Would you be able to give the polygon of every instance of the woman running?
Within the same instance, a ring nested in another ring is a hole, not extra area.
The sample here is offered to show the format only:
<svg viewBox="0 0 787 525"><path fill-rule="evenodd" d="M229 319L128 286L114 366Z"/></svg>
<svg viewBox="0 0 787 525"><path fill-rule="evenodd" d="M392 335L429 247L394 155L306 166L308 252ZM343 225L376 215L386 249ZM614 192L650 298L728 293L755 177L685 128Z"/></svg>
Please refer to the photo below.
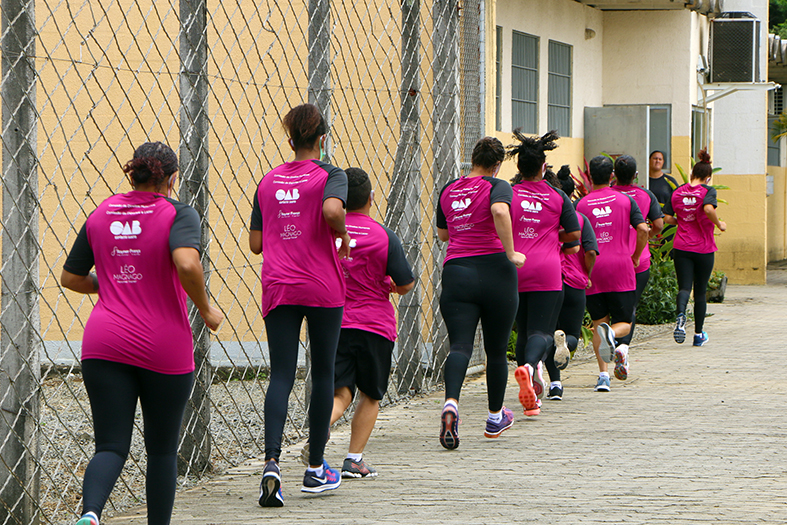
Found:
<svg viewBox="0 0 787 525"><path fill-rule="evenodd" d="M287 417L288 401L295 379L301 326L305 316L310 338L312 388L309 412L310 432L309 466L304 476L302 491L314 493L337 488L342 482L338 471L329 467L323 456L333 404L335 359L345 299L345 284L339 259L348 255L350 239L347 233L344 207L347 196L347 177L344 171L321 160L328 127L316 106L305 103L290 110L282 122L296 159L275 168L263 177L255 192L249 239L250 250L255 254L265 253L262 268L262 313L264 318L270 355L270 381L265 400L265 465L261 482L259 504L266 507L283 507L279 462L283 429ZM336 239L342 240L337 254Z"/></svg>
<svg viewBox="0 0 787 525"><path fill-rule="evenodd" d="M717 193L715 188L709 186L712 174L711 160L705 148L698 153L699 162L694 165L691 173L690 182L679 187L674 191L664 210L666 223L677 225L673 248L673 255L679 290L677 298L677 320L673 335L676 343L684 343L686 336L686 310L693 284L694 294L695 333L693 341L693 346L702 346L709 341L708 335L703 329L707 306L706 297L707 286L714 266L714 253L717 249L714 238L714 226L726 232L726 223L718 218L716 210L717 206Z"/></svg>
<svg viewBox="0 0 787 525"><path fill-rule="evenodd" d="M553 345L545 362L550 379L550 387L546 397L550 400L562 400L564 390L562 384L560 371L566 367L570 357L575 351L582 336L581 332L586 303L585 291L590 285L590 277L598 252L598 244L589 219L576 211L581 233L580 241L564 244L561 253L561 263L563 287L563 301L557 321ZM573 195L576 185L569 175L568 167L564 166L558 173L558 179L562 190L569 196Z"/></svg>
<svg viewBox="0 0 787 525"><path fill-rule="evenodd" d="M516 345L517 369L514 373L520 388L519 399L526 415L533 416L540 414L540 399L546 395L542 364L554 342L553 337L563 298L560 255L561 243L576 241L580 235L580 228L575 210L567 195L542 179L547 169L545 152L556 148L557 133L553 130L539 138L526 137L517 130L513 134L519 143L508 147L508 156L517 158L518 173L513 180L513 200L511 208L515 249L527 255L529 263L527 268L518 270L519 307L516 316L518 335Z"/></svg>
<svg viewBox="0 0 787 525"><path fill-rule="evenodd" d="M105 504L129 454L137 400L141 406L144 423L144 438L147 455L146 490L149 525L170 524L176 488L178 438L185 407L192 388L194 366L192 332L188 317L186 295L191 299L209 328L215 331L223 318L222 312L209 304L200 257L201 245L200 218L193 208L170 198L178 169L177 157L171 148L160 142L141 145L123 169L134 191L109 197L90 215L78 235L62 270L61 283L65 288L84 294L98 293L98 300L85 326L81 358L83 379L90 401L95 433L95 453L84 474L82 516L76 525L98 525Z"/></svg>
<svg viewBox="0 0 787 525"><path fill-rule="evenodd" d="M503 406L508 375L507 346L517 307L516 282L516 269L523 266L526 256L514 250L509 210L512 195L509 183L495 178L506 151L498 138L486 137L478 141L472 153L472 168L468 175L450 182L441 190L436 213L436 223L439 240L449 243L443 269L440 308L447 327L450 343L450 352L446 360L444 374L446 389L444 406L441 417L440 443L447 449L455 449L459 446L458 425L458 401L473 347L477 323L481 321L487 361L488 416L485 437L495 438L513 425L513 412Z"/></svg>

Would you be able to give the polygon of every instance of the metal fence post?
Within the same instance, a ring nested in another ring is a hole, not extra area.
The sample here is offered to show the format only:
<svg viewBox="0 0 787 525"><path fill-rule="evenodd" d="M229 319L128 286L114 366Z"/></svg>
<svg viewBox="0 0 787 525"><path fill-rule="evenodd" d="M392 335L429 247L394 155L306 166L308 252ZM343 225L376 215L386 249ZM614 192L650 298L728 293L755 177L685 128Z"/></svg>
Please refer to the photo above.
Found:
<svg viewBox="0 0 787 525"><path fill-rule="evenodd" d="M432 116L433 133L432 148L434 157L433 172L434 191L432 199L434 211L438 205L439 191L449 181L459 176L460 157L459 142L459 52L458 48L459 14L458 0L435 0L432 7L434 56L432 66L433 72L434 106ZM432 269L431 282L434 292L432 300L433 323L432 330L433 356L432 362L440 369L448 354L449 348L446 327L440 314L439 301L441 290L440 278L445 250L437 238L433 228Z"/></svg>
<svg viewBox="0 0 787 525"><path fill-rule="evenodd" d="M40 348L39 283L39 256L38 229L39 215L38 194L35 47L36 33L34 3L20 0L2 0L2 187L2 289L0 323L2 327L0 365L0 517L4 523L34 524L39 522L38 505L40 475L36 467L39 451L37 426L39 417Z"/></svg>
<svg viewBox="0 0 787 525"><path fill-rule="evenodd" d="M209 121L207 111L208 83L207 78L207 11L206 0L180 0L180 18L181 22L180 49L181 64L180 83L181 110L180 115L181 142L180 147L180 168L181 178L179 194L180 200L191 205L200 214L202 229L202 261L206 274L206 286L210 270L208 214L209 202L207 190L209 162L208 153ZM184 415L178 463L178 474L194 473L201 474L210 469L210 411L209 396L212 377L209 331L194 305L190 302L190 319L194 338L195 352L195 381L193 390Z"/></svg>
<svg viewBox="0 0 787 525"><path fill-rule="evenodd" d="M422 156L420 150L421 128L419 105L421 100L419 71L420 55L420 0L402 0L402 54L400 100L400 136L397 148L385 222L387 226L393 229L402 241L407 259L411 265L415 276L420 276L421 260L421 229L420 194L422 187L420 183ZM399 299L398 352L397 361L398 391L401 395L421 390L424 377L422 363L421 311L422 291L418 285L411 292Z"/></svg>

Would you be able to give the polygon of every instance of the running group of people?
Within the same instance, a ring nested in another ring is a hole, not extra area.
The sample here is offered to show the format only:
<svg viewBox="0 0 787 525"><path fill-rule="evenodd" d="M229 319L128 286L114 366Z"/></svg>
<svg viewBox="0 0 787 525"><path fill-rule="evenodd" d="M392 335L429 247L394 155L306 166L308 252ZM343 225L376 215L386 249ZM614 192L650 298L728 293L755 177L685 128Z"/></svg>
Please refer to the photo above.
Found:
<svg viewBox="0 0 787 525"><path fill-rule="evenodd" d="M649 260L647 239L659 233L665 221L677 225L675 263L681 288L675 340L685 340L685 311L692 283L695 288L696 346L709 339L702 329L704 291L713 263L713 227L727 228L717 217L707 153L693 169L691 183L677 188L665 206L666 220L654 194L635 185L636 163L632 157L596 157L589 163L594 190L573 204L574 184L566 166L555 175L546 165L546 153L557 147L555 131L535 139L515 132L516 144L505 148L497 138L484 137L474 146L470 173L449 183L440 191L436 213L438 238L448 244L443 269L440 308L448 330L450 349L444 368L445 394L439 441L447 450L459 447L459 400L479 320L484 334L489 411L484 435L494 439L514 424L513 411L503 406L508 376L507 347L514 322L518 331L515 374L525 415L534 416L541 411L541 399L563 399L560 375L578 344L586 305L595 326L593 344L600 367L597 391L609 391L608 363L614 361L617 378L628 377L628 348L638 299L646 285ZM301 491L314 494L339 487L342 478L367 478L378 474L362 457L388 383L397 326L390 293L407 294L416 283L399 237L370 217L374 194L368 174L360 168L342 169L322 161L328 126L316 106L304 104L291 109L282 122L295 158L267 172L255 190L248 245L252 254L265 254L262 266L262 309L270 356L270 380L265 400L265 464L260 485L259 505L278 508L284 504L279 461L290 393L294 385L302 323L305 317L310 341L312 389L309 407L309 440L302 455L307 466ZM99 525L102 510L128 455L137 398L142 405L147 461L148 523L169 524L174 500L178 432L193 380L194 360L185 296L191 298L209 329L216 330L224 317L208 301L200 259L201 241L199 218L192 208L170 198L177 169L176 154L163 143L145 143L124 168L134 191L109 197L88 217L65 263L61 281L66 289L100 295L84 331L81 365L94 419L96 451L84 475L82 516L76 525ZM330 467L323 457L331 428L351 404L357 391L358 399L352 421L349 450L340 471ZM511 184L495 177L506 157L516 159L518 172ZM614 169L618 185L608 186Z"/></svg>

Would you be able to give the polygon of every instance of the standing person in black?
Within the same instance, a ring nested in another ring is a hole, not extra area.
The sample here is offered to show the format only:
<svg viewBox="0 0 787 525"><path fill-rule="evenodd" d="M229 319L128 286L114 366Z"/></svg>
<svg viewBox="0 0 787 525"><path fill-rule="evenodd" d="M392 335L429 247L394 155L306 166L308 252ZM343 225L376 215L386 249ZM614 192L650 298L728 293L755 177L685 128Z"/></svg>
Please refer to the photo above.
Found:
<svg viewBox="0 0 787 525"><path fill-rule="evenodd" d="M664 173L663 168L665 160L663 152L655 150L650 154L649 161L649 181L648 188L656 197L662 208L669 202L673 191L678 185L676 179Z"/></svg>

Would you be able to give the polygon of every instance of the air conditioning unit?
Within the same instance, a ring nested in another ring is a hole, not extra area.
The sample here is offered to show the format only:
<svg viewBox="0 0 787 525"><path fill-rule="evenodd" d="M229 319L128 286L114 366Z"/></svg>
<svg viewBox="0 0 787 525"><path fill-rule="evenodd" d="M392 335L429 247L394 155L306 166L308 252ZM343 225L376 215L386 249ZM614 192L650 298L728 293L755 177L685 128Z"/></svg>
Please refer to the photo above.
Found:
<svg viewBox="0 0 787 525"><path fill-rule="evenodd" d="M710 83L747 83L760 81L760 40L761 22L753 14L742 12L727 12L712 20L710 24L709 58L710 64Z"/></svg>

